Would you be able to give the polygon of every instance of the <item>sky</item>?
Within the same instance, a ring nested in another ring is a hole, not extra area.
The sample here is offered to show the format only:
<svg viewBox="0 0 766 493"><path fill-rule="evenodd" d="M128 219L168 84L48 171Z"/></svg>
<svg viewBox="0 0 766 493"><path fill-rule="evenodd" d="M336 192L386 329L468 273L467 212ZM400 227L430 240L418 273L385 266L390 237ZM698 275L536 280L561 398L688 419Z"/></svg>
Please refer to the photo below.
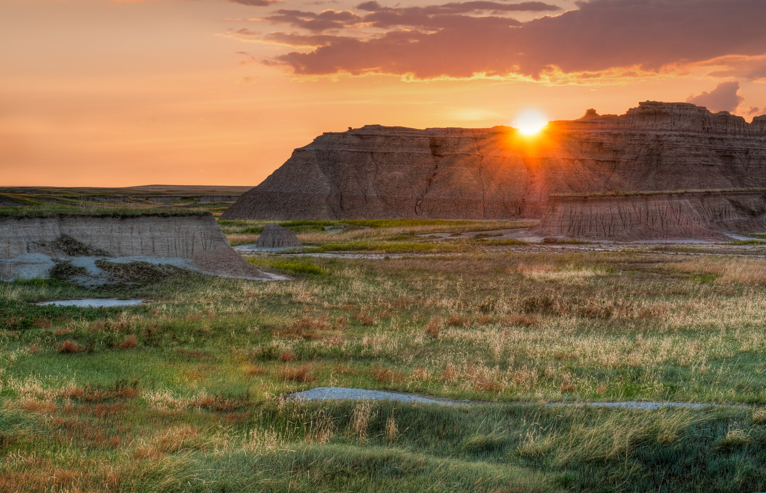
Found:
<svg viewBox="0 0 766 493"><path fill-rule="evenodd" d="M255 186L286 161L294 149L309 144L317 135L375 123L419 128L513 126L517 116L534 109L552 120L577 119L592 107L600 114L622 114L642 101L691 102L716 111L728 111L748 119L766 113L766 0L465 0L0 0L0 186L116 187L155 184Z"/></svg>

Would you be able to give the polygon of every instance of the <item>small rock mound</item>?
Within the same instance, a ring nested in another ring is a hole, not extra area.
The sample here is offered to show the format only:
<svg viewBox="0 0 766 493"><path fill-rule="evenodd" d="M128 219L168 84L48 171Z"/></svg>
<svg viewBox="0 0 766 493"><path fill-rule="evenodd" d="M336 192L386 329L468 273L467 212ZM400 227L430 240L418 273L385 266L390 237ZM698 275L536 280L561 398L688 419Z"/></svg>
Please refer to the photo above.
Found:
<svg viewBox="0 0 766 493"><path fill-rule="evenodd" d="M301 247L302 245L294 232L286 228L280 226L274 223L267 223L256 244L257 248L280 248Z"/></svg>

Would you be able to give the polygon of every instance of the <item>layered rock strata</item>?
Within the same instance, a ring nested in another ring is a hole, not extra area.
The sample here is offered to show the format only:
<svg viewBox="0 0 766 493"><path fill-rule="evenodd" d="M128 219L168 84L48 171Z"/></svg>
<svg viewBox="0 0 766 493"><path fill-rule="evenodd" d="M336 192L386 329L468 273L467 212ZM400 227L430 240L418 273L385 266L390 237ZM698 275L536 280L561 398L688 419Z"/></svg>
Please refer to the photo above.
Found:
<svg viewBox="0 0 766 493"><path fill-rule="evenodd" d="M307 146L294 151L292 157L261 184L248 192L223 214L222 219L290 219L431 218L475 219L542 218L548 208L549 195L567 193L597 193L607 191L650 191L751 188L766 187L766 115L751 122L725 112L715 114L693 104L645 102L621 116L599 116L592 111L580 120L551 122L538 136L526 137L508 126L482 129L436 128L421 130L373 125L340 133L325 133Z"/></svg>
<svg viewBox="0 0 766 493"><path fill-rule="evenodd" d="M58 262L72 262L76 265L83 264L92 276L101 275L92 265L96 258L122 262L135 260L169 264L218 275L259 278L266 276L235 253L212 215L111 217L62 215L51 217L0 217L0 278L31 277L46 277L51 268Z"/></svg>
<svg viewBox="0 0 766 493"><path fill-rule="evenodd" d="M296 234L292 231L286 228L280 226L274 223L267 223L257 241L256 246L258 248L294 248L301 247L302 245Z"/></svg>
<svg viewBox="0 0 766 493"><path fill-rule="evenodd" d="M687 239L710 240L725 240L728 233L757 232L766 232L766 190L750 191L735 191L669 193L581 196L551 196L547 213L540 224L532 230L534 234L593 239L602 239L622 241L651 240L682 240Z"/></svg>

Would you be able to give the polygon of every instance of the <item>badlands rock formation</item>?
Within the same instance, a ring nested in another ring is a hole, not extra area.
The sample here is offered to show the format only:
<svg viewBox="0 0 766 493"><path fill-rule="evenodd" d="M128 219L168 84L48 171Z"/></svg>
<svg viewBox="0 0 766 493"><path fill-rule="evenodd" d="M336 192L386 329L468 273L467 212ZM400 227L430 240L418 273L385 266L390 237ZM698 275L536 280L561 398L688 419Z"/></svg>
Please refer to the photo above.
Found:
<svg viewBox="0 0 766 493"><path fill-rule="evenodd" d="M263 278L267 276L248 263L232 249L213 217L209 215L107 217L62 215L51 217L0 217L0 278L8 279L18 277L25 278L46 277L51 268L61 262L70 262L73 266L85 268L86 274L95 279L103 275L94 264L98 258L120 263L139 261L168 264L218 275Z"/></svg>
<svg viewBox="0 0 766 493"><path fill-rule="evenodd" d="M441 218L472 219L541 218L546 214L550 195L566 193L588 194L609 191L659 191L755 188L766 187L766 115L751 122L725 112L715 114L693 104L646 102L620 116L599 116L591 110L580 120L551 122L538 136L526 137L508 126L485 129L434 128L423 130L373 125L340 133L325 133L307 146L295 150L291 158L262 183L244 195L222 215L222 219L338 219L369 218Z"/></svg>
<svg viewBox="0 0 766 493"><path fill-rule="evenodd" d="M267 223L257 241L256 246L258 248L290 248L301 247L302 245L297 236L294 232L286 228L280 226L274 223Z"/></svg>
<svg viewBox="0 0 766 493"><path fill-rule="evenodd" d="M532 229L535 234L594 239L607 239L620 241L697 239L702 240L725 240L728 233L766 232L766 191L746 191L658 193L618 195L562 196L550 196L548 212L538 227Z"/></svg>

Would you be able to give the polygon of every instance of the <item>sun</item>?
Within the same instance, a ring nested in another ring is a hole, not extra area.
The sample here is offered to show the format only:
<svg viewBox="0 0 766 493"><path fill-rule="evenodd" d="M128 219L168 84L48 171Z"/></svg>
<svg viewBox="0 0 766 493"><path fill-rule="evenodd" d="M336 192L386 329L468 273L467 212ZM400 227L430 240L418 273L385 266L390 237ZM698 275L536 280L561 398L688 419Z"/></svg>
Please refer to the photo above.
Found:
<svg viewBox="0 0 766 493"><path fill-rule="evenodd" d="M528 109L519 114L513 124L523 135L533 135L537 133L547 125L548 121L547 118L541 111L534 109Z"/></svg>

